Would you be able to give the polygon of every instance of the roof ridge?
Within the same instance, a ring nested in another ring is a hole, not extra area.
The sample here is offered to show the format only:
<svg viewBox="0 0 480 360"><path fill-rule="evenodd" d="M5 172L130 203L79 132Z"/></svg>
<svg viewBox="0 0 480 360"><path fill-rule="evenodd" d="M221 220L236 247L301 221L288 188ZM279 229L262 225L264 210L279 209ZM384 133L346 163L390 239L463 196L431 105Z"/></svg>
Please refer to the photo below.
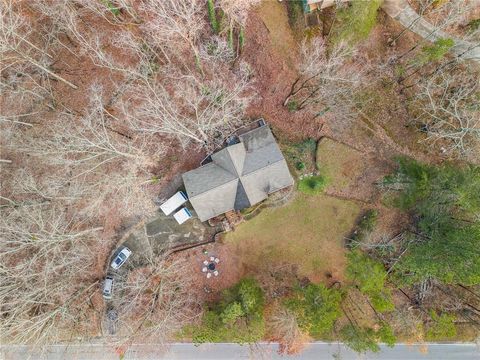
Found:
<svg viewBox="0 0 480 360"><path fill-rule="evenodd" d="M237 168L235 161L233 160L232 149L235 145L241 145L242 148L245 153L241 162L241 169L243 172L244 164L245 166L246 154L246 148L244 143L243 142L239 142L239 143L226 147L228 153L230 158L230 160L235 170L238 177L240 178L241 176L241 174Z"/></svg>
<svg viewBox="0 0 480 360"><path fill-rule="evenodd" d="M208 193L219 188L232 182L236 180L240 181L240 177L235 177L234 179L230 180L219 185L211 188L206 191L196 194L193 196L191 197L194 198L201 195ZM224 168L215 164L217 166L223 169ZM231 173L227 171L227 172L231 174Z"/></svg>
<svg viewBox="0 0 480 360"><path fill-rule="evenodd" d="M283 158L268 164L267 166L261 167L258 168L246 174L243 174L238 177L240 178L246 176L267 168L270 167L270 166L282 161L285 161L285 159Z"/></svg>
<svg viewBox="0 0 480 360"><path fill-rule="evenodd" d="M237 178L239 178L240 177L233 161L230 153L228 150L229 146L226 147L213 154L214 155L219 153L222 151L226 151L227 155L228 153L228 158L235 172L236 173L233 173L217 162L212 158L212 162L217 166L221 168L230 174L231 174Z"/></svg>

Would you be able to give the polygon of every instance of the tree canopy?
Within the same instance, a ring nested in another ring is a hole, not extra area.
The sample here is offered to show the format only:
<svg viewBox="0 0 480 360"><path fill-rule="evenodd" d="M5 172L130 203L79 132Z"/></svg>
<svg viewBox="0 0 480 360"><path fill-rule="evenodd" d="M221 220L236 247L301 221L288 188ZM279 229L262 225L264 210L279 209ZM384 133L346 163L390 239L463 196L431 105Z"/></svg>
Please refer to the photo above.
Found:
<svg viewBox="0 0 480 360"><path fill-rule="evenodd" d="M401 158L398 162L398 169L395 174L386 178L385 183L389 186L398 190L398 195L394 201L396 205L411 212L414 220L415 231L406 251L395 267L401 281L408 283L413 283L430 278L434 278L446 284L455 283L461 283L465 285L471 285L480 283L480 168L474 165L459 167L448 164L437 167L419 163L411 159Z"/></svg>
<svg viewBox="0 0 480 360"><path fill-rule="evenodd" d="M340 304L342 296L338 290L334 289L329 289L321 284L310 284L304 288L297 288L292 297L285 301L285 306L295 314L299 327L304 331L312 336L316 337L328 334L332 331L336 319L341 315Z"/></svg>
<svg viewBox="0 0 480 360"><path fill-rule="evenodd" d="M201 325L191 328L193 342L196 343L230 341L241 343L249 343L257 341L263 337L265 330L263 311L264 307L264 295L256 280L249 278L244 278L232 287L225 290L222 295L222 299L217 303L211 304L207 309L204 314Z"/></svg>
<svg viewBox="0 0 480 360"><path fill-rule="evenodd" d="M393 310L394 306L389 289L384 287L387 275L383 265L379 262L372 259L358 249L350 251L347 256L348 262L346 270L346 277L355 284L361 292L369 297L372 305L377 311L382 312Z"/></svg>

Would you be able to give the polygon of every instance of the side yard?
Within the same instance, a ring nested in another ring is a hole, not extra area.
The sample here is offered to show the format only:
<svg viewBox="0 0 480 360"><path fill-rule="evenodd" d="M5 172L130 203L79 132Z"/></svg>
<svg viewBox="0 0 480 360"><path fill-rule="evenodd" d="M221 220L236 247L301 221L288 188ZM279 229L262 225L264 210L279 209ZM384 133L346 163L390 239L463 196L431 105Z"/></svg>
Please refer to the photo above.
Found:
<svg viewBox="0 0 480 360"><path fill-rule="evenodd" d="M296 264L300 276L308 277L312 282L323 281L342 281L345 264L344 249L344 238L352 228L360 210L360 206L355 202L333 198L325 195L309 196L299 193L292 202L282 207L264 209L260 214L226 235L224 241L225 246L238 256L246 275L260 273L267 270L272 266L291 264Z"/></svg>

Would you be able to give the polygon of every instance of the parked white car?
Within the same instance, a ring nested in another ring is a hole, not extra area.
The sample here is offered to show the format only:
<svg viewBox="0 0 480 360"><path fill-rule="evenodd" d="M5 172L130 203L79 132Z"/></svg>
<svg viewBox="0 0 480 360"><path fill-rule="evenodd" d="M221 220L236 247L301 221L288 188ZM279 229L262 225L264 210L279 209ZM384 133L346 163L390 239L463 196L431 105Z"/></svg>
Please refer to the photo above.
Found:
<svg viewBox="0 0 480 360"><path fill-rule="evenodd" d="M107 276L104 281L102 294L105 299L110 299L112 298L113 286L114 281L113 277L109 276Z"/></svg>
<svg viewBox="0 0 480 360"><path fill-rule="evenodd" d="M115 270L119 269L126 261L132 253L131 250L126 247L123 247L119 253L118 253L114 259L111 264L111 267Z"/></svg>

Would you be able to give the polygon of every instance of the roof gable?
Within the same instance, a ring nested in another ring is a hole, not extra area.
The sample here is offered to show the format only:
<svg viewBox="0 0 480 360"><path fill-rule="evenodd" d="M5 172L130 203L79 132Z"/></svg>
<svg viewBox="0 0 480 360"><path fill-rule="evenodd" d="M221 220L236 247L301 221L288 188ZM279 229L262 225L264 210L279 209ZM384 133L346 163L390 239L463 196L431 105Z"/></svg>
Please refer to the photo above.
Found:
<svg viewBox="0 0 480 360"><path fill-rule="evenodd" d="M228 171L214 163L210 163L185 173L182 176L187 192L189 198L197 196L238 178L238 176Z"/></svg>
<svg viewBox="0 0 480 360"><path fill-rule="evenodd" d="M235 202L238 184L238 179L228 182L201 194L193 197L189 199L197 214L201 221L205 221L209 219L234 209Z"/></svg>

